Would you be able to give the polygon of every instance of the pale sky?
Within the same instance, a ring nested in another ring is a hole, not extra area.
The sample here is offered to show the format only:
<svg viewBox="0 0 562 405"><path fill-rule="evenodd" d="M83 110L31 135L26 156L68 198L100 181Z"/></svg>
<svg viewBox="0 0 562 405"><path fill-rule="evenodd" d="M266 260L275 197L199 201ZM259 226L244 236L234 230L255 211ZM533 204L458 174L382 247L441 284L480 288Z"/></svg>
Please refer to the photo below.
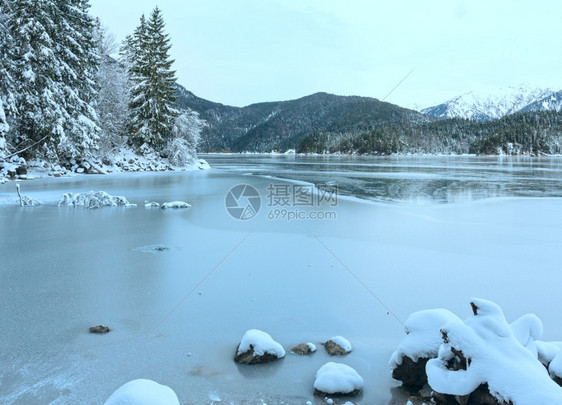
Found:
<svg viewBox="0 0 562 405"><path fill-rule="evenodd" d="M431 106L471 90L524 84L562 90L562 1L555 0L306 0L92 0L91 14L98 17L120 41L134 30L143 12L148 16L156 5L161 8L172 43L171 55L174 59L179 83L200 97L228 105L243 106L259 102L295 99L320 91L341 95L358 95L381 99L413 69L412 73L385 101L411 108Z"/></svg>

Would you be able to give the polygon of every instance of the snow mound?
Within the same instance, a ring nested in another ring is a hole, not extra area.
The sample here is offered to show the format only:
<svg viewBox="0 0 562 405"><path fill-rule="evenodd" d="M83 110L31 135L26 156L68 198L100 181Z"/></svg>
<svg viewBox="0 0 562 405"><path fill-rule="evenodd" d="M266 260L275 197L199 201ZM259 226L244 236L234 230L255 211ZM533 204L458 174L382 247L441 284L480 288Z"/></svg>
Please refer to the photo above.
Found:
<svg viewBox="0 0 562 405"><path fill-rule="evenodd" d="M514 337L536 357L538 357L538 352L535 340L541 339L543 332L543 325L541 320L534 314L526 314L510 324Z"/></svg>
<svg viewBox="0 0 562 405"><path fill-rule="evenodd" d="M144 203L144 207L151 208L159 208L160 206L161 205L157 202L145 200Z"/></svg>
<svg viewBox="0 0 562 405"><path fill-rule="evenodd" d="M313 353L317 351L317 346L314 344L310 342L306 343L309 348L310 348L310 352Z"/></svg>
<svg viewBox="0 0 562 405"><path fill-rule="evenodd" d="M363 378L351 367L343 364L332 362L328 362L319 369L316 374L316 379L314 383L315 390L325 394L350 394L359 391L363 388L364 384Z"/></svg>
<svg viewBox="0 0 562 405"><path fill-rule="evenodd" d="M57 206L81 206L90 209L100 208L110 206L116 206L135 207L137 204L130 204L124 196L112 196L103 191L89 191L91 192L77 194L71 193L66 193L62 195Z"/></svg>
<svg viewBox="0 0 562 405"><path fill-rule="evenodd" d="M170 209L168 208L177 209L184 209L189 208L192 206L191 205L185 202L179 201L175 201L171 202L167 202L162 204L160 208L165 209Z"/></svg>
<svg viewBox="0 0 562 405"><path fill-rule="evenodd" d="M281 358L285 356L285 349L278 343L267 333L256 329L250 329L243 336L236 354L240 355L247 352L253 348L253 356L262 356L267 353L276 356L277 358Z"/></svg>
<svg viewBox="0 0 562 405"><path fill-rule="evenodd" d="M178 397L170 387L156 383L155 381L144 379L138 379L129 382L117 389L108 399L104 405L179 405Z"/></svg>
<svg viewBox="0 0 562 405"><path fill-rule="evenodd" d="M471 301L474 316L464 322L457 320L448 323L441 328L443 339L437 358L429 360L426 366L429 385L436 392L453 395L468 395L483 384L488 384L490 393L501 402L512 402L517 405L552 404L562 404L562 389L550 377L545 368L532 353L518 341L499 306L493 302L476 298ZM537 325L532 320L533 330Z"/></svg>
<svg viewBox="0 0 562 405"><path fill-rule="evenodd" d="M548 366L559 353L562 348L562 342L550 342L536 341L535 343L537 350L538 354L538 358L544 366Z"/></svg>
<svg viewBox="0 0 562 405"><path fill-rule="evenodd" d="M390 365L393 369L402 364L404 355L416 362L421 358L433 358L437 356L439 348L442 342L442 336L440 332L440 328L447 323L460 319L453 313L445 309L431 309L416 312L411 314L405 321L406 335L401 341L397 349L392 355L390 361Z"/></svg>
<svg viewBox="0 0 562 405"><path fill-rule="evenodd" d="M207 161L203 159L198 159L197 161L197 165L198 169L203 170L207 170L211 168L211 167Z"/></svg>

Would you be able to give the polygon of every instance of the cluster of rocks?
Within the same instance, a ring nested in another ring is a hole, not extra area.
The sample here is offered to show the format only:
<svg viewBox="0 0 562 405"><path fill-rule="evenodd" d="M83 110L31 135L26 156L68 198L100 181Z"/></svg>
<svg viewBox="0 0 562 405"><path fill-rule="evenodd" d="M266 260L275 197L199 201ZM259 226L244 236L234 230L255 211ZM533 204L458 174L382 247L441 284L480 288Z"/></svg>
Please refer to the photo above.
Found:
<svg viewBox="0 0 562 405"><path fill-rule="evenodd" d="M25 159L18 156L13 156L5 160L0 158L0 184L4 183L9 180L26 180L28 175L28 167L27 163Z"/></svg>
<svg viewBox="0 0 562 405"><path fill-rule="evenodd" d="M493 302L481 299L474 299L470 303L474 316L463 321L449 311L442 309L420 311L412 314L405 322L406 334L390 360L393 378L401 382L404 389L413 396L407 402L411 405L429 403L437 405L508 405L534 403L558 403L562 398L562 391L553 382L560 384L561 379L557 378L558 364L562 365L562 342L543 342L539 340L543 332L542 322L533 314L527 314L508 325L500 307Z"/></svg>
<svg viewBox="0 0 562 405"><path fill-rule="evenodd" d="M341 363L328 362L317 371L314 386L314 395L321 396L355 396L362 390L364 382L360 375L351 367ZM259 330L254 329L246 332L237 347L234 357L235 362L248 365L268 363L285 357L285 349L268 334ZM341 356L346 355L352 351L352 346L348 340L339 335L321 344L330 356ZM289 350L293 353L299 355L309 355L317 351L316 345L310 342L297 344Z"/></svg>

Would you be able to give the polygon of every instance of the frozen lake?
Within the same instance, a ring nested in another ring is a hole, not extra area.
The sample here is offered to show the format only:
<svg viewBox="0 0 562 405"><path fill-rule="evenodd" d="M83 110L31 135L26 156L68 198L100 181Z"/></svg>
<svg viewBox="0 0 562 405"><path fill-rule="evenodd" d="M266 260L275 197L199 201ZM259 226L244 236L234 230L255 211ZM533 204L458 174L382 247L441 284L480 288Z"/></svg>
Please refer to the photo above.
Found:
<svg viewBox="0 0 562 405"><path fill-rule="evenodd" d="M560 256L562 241L562 159L440 158L338 158L205 155L214 169L205 172L126 174L22 181L23 193L46 203L40 207L18 207L14 183L0 184L0 317L5 332L0 336L0 404L101 403L121 384L136 378L149 378L174 388L182 404L285 404L324 403L312 396L315 371L327 361L333 360L353 366L365 380L364 394L352 402L367 405L405 403L386 366L404 331L401 322L414 310L446 307L463 318L470 316L469 300L476 295L500 303L510 321L528 312L536 313L545 323L545 340L562 340ZM312 357L291 356L270 365L240 366L231 361L237 344L246 330L254 328L265 330L287 349L300 342L319 343L339 334L350 340L355 350L346 357L329 358L322 347ZM122 195L139 207L113 207L94 210L56 206L63 192L82 192L102 189L113 195ZM260 193L259 213L249 220L236 220L224 206L228 191L238 184L250 184ZM328 186L338 185L340 193L374 201L367 203L326 194L321 204L316 194L308 206L307 183L292 183L265 176L289 178ZM165 201L184 200L193 205L190 210L165 210L144 208L143 200ZM102 323L113 329L108 335L89 335L88 328Z"/></svg>

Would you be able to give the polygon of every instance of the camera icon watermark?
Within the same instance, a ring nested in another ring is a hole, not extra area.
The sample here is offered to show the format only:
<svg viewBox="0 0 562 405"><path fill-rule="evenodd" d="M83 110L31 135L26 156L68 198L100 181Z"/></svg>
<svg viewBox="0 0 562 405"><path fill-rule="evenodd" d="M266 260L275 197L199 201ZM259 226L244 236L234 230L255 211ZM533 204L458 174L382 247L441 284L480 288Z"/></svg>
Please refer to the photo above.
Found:
<svg viewBox="0 0 562 405"><path fill-rule="evenodd" d="M332 220L337 219L337 213L333 210L326 210L326 207L336 207L338 203L338 186L330 185L296 184L282 183L270 183L266 189L266 197L265 201L268 209L266 216L268 220L284 220L288 221L299 220ZM239 184L232 187L228 192L225 199L225 206L229 214L234 218L240 220L248 220L254 218L259 212L262 205L262 197L256 188L248 184Z"/></svg>
<svg viewBox="0 0 562 405"><path fill-rule="evenodd" d="M259 213L261 206L261 197L257 189L250 185L246 184L238 184L229 190L225 198L225 206L229 214L234 218L240 220L248 220L254 218Z"/></svg>

